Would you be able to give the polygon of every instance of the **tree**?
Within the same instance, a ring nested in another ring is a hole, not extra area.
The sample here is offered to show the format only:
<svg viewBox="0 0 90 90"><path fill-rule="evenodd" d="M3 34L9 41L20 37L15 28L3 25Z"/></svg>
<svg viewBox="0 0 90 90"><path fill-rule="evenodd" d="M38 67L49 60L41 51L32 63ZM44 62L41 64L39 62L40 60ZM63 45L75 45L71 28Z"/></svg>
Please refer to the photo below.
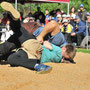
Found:
<svg viewBox="0 0 90 90"><path fill-rule="evenodd" d="M50 11L58 9L60 9L66 12L67 10L67 5L62 3L42 3L38 5L41 7L41 11L44 13L45 13L45 9L48 9ZM73 5L76 9L77 10L78 10L80 6L80 4L84 4L86 11L90 12L90 0L70 0L70 9ZM18 4L18 10L21 12L25 13L25 15L29 13L28 12L32 11L34 13L37 9L37 4L33 4L27 3L29 4L25 4L21 5L23 4ZM0 5L0 12L4 12L4 11L1 7ZM32 6L32 10L31 8Z"/></svg>
<svg viewBox="0 0 90 90"><path fill-rule="evenodd" d="M87 11L90 12L90 0L84 0L84 4Z"/></svg>

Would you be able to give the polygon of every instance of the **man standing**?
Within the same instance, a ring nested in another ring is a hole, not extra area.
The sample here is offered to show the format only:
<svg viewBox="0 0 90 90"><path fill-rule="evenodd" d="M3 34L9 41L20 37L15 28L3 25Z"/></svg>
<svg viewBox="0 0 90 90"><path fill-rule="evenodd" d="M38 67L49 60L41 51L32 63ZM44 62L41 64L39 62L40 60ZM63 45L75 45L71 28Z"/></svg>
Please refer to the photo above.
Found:
<svg viewBox="0 0 90 90"><path fill-rule="evenodd" d="M43 12L41 12L39 5L37 8L37 13L36 11L33 15L34 18L35 16L35 21L39 20L41 25L44 25L45 23L45 14L44 16Z"/></svg>
<svg viewBox="0 0 90 90"><path fill-rule="evenodd" d="M78 11L78 14L81 20L85 21L86 19L86 12L84 8L84 5L82 4L81 3L80 8Z"/></svg>

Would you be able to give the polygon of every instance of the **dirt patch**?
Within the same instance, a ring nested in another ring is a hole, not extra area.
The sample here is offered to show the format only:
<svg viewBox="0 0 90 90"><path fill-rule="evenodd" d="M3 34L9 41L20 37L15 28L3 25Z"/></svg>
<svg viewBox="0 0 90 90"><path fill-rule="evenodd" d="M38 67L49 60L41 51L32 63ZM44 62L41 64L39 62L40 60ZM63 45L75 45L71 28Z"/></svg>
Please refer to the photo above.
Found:
<svg viewBox="0 0 90 90"><path fill-rule="evenodd" d="M47 63L45 64L49 65L53 67L53 69L50 73L46 74L36 74L35 71L32 71L28 69L21 67L11 67L8 65L0 65L0 90L90 90L90 54L87 54L79 52L79 54L78 52L75 58L76 64L65 64L57 63L59 64L55 63Z"/></svg>

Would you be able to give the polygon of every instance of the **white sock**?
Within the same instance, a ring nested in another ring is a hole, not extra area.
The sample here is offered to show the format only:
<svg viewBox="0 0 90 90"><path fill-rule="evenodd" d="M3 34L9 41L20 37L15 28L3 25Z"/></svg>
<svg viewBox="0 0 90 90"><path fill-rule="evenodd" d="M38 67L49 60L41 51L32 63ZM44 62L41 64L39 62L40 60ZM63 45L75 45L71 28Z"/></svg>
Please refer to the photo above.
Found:
<svg viewBox="0 0 90 90"><path fill-rule="evenodd" d="M37 66L40 64L35 64L34 69L36 69L36 65Z"/></svg>

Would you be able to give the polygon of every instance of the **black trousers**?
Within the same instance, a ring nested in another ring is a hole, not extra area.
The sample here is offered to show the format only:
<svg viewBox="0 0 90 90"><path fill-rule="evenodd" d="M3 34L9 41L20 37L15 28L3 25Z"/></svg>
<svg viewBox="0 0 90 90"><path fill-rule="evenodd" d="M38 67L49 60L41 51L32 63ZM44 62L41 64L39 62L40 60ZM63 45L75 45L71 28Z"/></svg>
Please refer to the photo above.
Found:
<svg viewBox="0 0 90 90"><path fill-rule="evenodd" d="M24 50L20 49L20 50L12 54L8 57L7 62L12 66L20 66L30 69L34 70L34 68L35 64L39 63L40 60L36 59L28 59L28 55L27 54Z"/></svg>
<svg viewBox="0 0 90 90"><path fill-rule="evenodd" d="M71 43L71 34L69 33L63 33L64 36L66 41L68 42L66 43Z"/></svg>
<svg viewBox="0 0 90 90"><path fill-rule="evenodd" d="M10 17L9 16L10 22L10 24L12 31L13 29L14 35L11 36L5 43L1 44L0 45L0 58L1 58L12 51L13 49L21 47L21 44L27 40L30 39L34 39L36 38L32 35L26 30L22 27L21 28L21 24L20 20L15 21Z"/></svg>
<svg viewBox="0 0 90 90"><path fill-rule="evenodd" d="M78 33L74 36L72 36L72 42L76 42L78 47L79 46L80 46L82 41L84 37L84 34L82 33Z"/></svg>

